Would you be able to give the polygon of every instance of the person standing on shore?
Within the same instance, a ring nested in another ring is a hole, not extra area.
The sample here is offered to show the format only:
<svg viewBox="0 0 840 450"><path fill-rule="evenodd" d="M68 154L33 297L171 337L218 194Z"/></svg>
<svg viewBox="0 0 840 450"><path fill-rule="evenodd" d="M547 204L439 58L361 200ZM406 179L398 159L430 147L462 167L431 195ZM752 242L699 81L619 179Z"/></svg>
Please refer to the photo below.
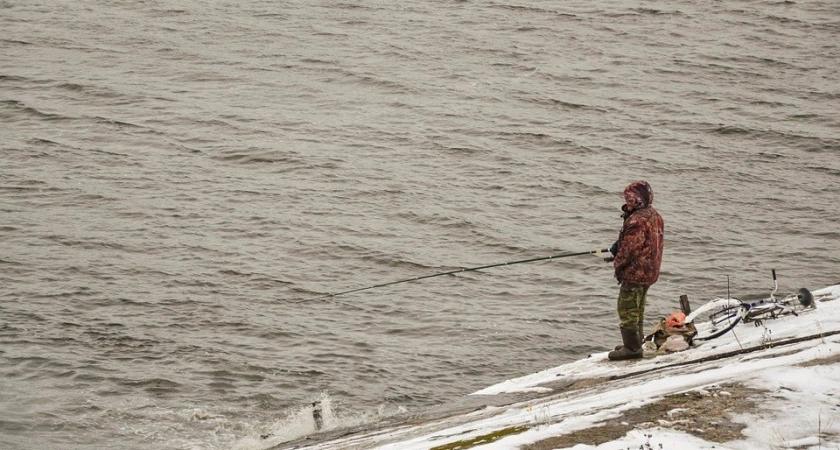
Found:
<svg viewBox="0 0 840 450"><path fill-rule="evenodd" d="M645 181L634 181L626 187L623 193L625 204L622 208L624 222L618 240L610 250L614 257L613 262L616 278L620 285L617 306L620 330L623 344L607 354L610 360L622 360L642 358L643 325L646 297L649 287L658 280L664 246L664 222L661 216L652 206L653 194L651 186Z"/></svg>

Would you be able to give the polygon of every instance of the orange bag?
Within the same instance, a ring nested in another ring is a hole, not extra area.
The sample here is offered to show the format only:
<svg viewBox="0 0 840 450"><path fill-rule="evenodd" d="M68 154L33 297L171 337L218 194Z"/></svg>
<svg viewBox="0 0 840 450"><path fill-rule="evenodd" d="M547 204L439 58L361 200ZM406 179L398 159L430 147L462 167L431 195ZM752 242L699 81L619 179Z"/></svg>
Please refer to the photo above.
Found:
<svg viewBox="0 0 840 450"><path fill-rule="evenodd" d="M667 318L666 322L667 326L673 328L682 327L685 323L686 316L682 311L678 311L673 313Z"/></svg>

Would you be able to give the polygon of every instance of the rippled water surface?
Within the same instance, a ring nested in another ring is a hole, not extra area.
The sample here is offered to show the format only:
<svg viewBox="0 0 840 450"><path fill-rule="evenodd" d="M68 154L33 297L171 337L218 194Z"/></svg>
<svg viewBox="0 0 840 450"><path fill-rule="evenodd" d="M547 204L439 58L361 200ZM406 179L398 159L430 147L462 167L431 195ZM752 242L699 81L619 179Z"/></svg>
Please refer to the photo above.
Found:
<svg viewBox="0 0 840 450"><path fill-rule="evenodd" d="M433 1L427 2L218 0L41 2L0 0L0 188L0 448L259 448L311 432L300 418L313 401L329 408L327 427L372 421L442 403L494 383L603 351L618 341L614 304L617 291L610 265L590 255L427 279L329 298L320 295L443 271L610 246L618 234L622 188L634 179L648 179L656 192L655 204L666 220L666 249L661 280L650 290L648 323L675 309L682 293L698 302L726 293L728 276L734 296L768 293L774 268L784 293L839 283L840 116L840 9L836 1Z"/></svg>

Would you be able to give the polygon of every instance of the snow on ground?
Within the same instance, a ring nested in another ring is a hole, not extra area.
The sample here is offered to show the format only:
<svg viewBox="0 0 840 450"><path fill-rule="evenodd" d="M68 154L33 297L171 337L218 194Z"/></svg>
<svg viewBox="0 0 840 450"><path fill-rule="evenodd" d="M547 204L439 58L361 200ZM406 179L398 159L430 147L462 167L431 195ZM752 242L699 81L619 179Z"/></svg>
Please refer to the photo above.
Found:
<svg viewBox="0 0 840 450"><path fill-rule="evenodd" d="M840 330L840 305L830 302L840 298L840 284L811 292L818 301L816 310L803 312L797 317L786 316L776 320L766 320L763 327L741 324L725 335L701 344L689 351L669 354L641 361L611 363L605 360L608 352L592 355L588 358L523 377L511 380L480 390L472 395L489 395L503 393L536 391L544 389L539 386L547 382L556 381L558 377L591 378L615 375L626 372L630 366L634 372L734 351L745 348L808 335Z"/></svg>
<svg viewBox="0 0 840 450"><path fill-rule="evenodd" d="M815 310L763 322L763 326L740 324L727 334L686 351L633 361L610 362L605 351L585 359L494 385L471 395L478 398L516 392L533 398L501 407L487 407L467 414L365 432L302 448L323 449L346 448L351 449L374 448L399 450L428 449L450 450L471 448L492 449L517 449L531 444L536 449L571 448L575 450L675 449L840 449L840 284L813 292L818 302ZM665 403L666 413L639 425L628 418L642 411L650 412ZM684 399L706 398L711 405L719 404L719 411L702 413L709 417L692 417L697 401ZM730 387L748 392L741 409L732 407ZM725 437L714 429L736 426L735 435ZM756 347L761 349L716 359L717 355ZM620 429L619 436L608 435L607 429ZM818 336L813 339L794 342L806 336Z"/></svg>

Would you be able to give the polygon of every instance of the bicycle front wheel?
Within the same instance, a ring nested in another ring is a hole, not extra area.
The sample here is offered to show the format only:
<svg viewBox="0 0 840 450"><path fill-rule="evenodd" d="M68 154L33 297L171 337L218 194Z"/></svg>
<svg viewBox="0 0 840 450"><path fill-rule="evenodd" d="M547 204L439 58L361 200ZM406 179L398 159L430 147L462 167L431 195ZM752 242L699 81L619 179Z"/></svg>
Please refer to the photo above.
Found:
<svg viewBox="0 0 840 450"><path fill-rule="evenodd" d="M709 302L694 311L686 317L686 323L694 322L698 334L692 339L695 341L703 341L716 338L728 332L738 324L744 317L749 310L749 306L738 300L729 298L731 299L718 299Z"/></svg>

